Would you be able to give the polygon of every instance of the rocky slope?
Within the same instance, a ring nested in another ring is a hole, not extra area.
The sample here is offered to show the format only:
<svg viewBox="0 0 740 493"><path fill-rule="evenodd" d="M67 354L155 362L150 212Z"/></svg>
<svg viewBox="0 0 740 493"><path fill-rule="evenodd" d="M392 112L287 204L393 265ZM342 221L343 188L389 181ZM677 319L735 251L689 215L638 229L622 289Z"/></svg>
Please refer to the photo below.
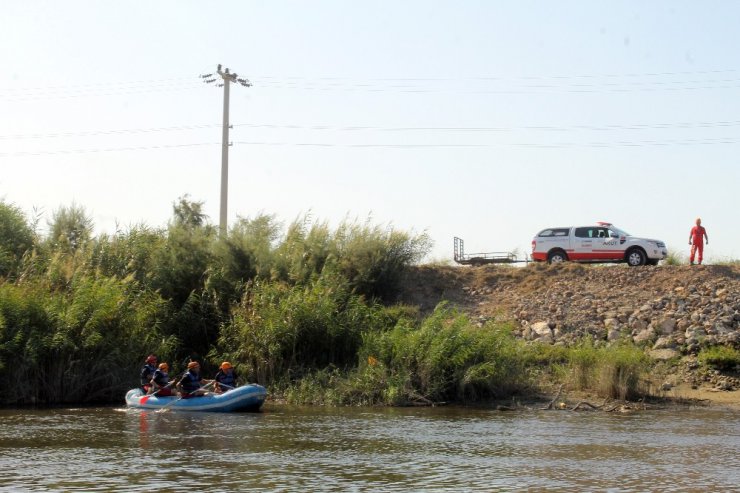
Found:
<svg viewBox="0 0 740 493"><path fill-rule="evenodd" d="M557 265L533 264L523 268L495 266L470 267L444 266L420 266L407 274L399 301L417 305L425 312L431 311L438 302L446 300L468 314L481 325L489 320L512 321L518 336L527 340L558 344L569 344L587 335L597 340L612 341L625 337L645 347L654 359L671 360L682 357L690 371L696 355L703 346L724 345L740 348L740 266L724 265L640 267L632 268L622 265L585 265L565 263ZM710 378L715 385L735 388L740 387L738 378L715 375ZM706 377L693 374L682 378L693 383Z"/></svg>

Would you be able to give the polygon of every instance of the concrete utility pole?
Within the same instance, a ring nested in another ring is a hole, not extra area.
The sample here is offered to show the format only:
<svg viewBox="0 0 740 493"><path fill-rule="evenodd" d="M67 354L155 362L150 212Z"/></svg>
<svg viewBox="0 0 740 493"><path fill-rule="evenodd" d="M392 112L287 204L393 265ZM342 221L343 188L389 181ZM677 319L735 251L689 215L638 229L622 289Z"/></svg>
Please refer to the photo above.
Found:
<svg viewBox="0 0 740 493"><path fill-rule="evenodd" d="M218 64L216 74L204 74L200 76L208 84L218 81L215 75L220 76L223 82L216 85L219 87L224 87L222 145L221 185L220 206L220 216L219 227L220 235L225 237L227 233L227 215L228 193L228 149L230 145L229 140L229 91L231 83L238 83L245 87L250 87L251 83L246 79L238 78L237 73L230 73L229 68L222 69L222 65Z"/></svg>

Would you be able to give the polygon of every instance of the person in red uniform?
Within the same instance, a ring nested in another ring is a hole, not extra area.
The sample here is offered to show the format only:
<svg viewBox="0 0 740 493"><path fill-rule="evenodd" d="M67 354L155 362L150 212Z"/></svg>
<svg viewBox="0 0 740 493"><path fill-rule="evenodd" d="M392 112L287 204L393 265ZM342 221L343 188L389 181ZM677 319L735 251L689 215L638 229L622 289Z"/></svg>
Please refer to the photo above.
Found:
<svg viewBox="0 0 740 493"><path fill-rule="evenodd" d="M708 236L705 228L701 226L701 218L696 218L696 225L691 230L689 238L689 244L691 245L690 258L690 264L694 265L695 255L698 250L698 264L702 264L703 258L703 252L704 240L706 237L706 244L708 244Z"/></svg>

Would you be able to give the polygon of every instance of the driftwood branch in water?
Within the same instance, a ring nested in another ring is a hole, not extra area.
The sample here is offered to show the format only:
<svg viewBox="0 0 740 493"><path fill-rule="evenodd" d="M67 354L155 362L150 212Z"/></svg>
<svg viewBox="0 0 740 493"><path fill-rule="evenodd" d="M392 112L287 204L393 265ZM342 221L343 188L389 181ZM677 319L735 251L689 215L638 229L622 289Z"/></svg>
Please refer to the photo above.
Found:
<svg viewBox="0 0 740 493"><path fill-rule="evenodd" d="M557 392L555 396L549 403L546 407L540 408L543 410L547 410L552 409L555 402L559 397L562 391L563 385L564 384L560 384L560 385Z"/></svg>
<svg viewBox="0 0 740 493"><path fill-rule="evenodd" d="M497 405L496 408L499 411L512 411L521 408L521 407L520 403L516 400L516 398L512 396L511 404L510 406L504 405Z"/></svg>
<svg viewBox="0 0 740 493"><path fill-rule="evenodd" d="M604 408L609 399L607 397L601 405L595 405L590 403L586 401L581 401L576 404L571 410L571 411L575 411L582 407L580 406L588 407L595 410L600 410Z"/></svg>
<svg viewBox="0 0 740 493"><path fill-rule="evenodd" d="M424 396L414 392L409 395L410 400L409 402L411 406L428 407L444 406L448 403L445 401L433 401L428 398Z"/></svg>

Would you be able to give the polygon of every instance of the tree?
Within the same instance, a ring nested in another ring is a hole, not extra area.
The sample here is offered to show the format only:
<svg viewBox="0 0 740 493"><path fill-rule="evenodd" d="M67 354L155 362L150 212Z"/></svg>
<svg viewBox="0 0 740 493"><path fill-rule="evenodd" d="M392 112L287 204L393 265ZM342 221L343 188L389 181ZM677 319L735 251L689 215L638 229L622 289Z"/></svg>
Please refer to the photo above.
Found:
<svg viewBox="0 0 740 493"><path fill-rule="evenodd" d="M163 324L163 331L168 335L174 335L178 339L181 348L187 352L207 353L209 341L217 331L221 321L217 303L204 287L213 266L213 244L217 238L216 229L206 221L208 216L202 212L203 202L192 202L186 194L173 204L173 217L170 221L165 242L153 254L149 279L151 287L161 294L164 299L170 302L173 312L168 323Z"/></svg>
<svg viewBox="0 0 740 493"><path fill-rule="evenodd" d="M93 220L88 216L84 207L72 203L69 207L62 206L53 213L53 217L49 224L49 238L53 245L59 247L64 250L75 251L82 246L87 243L91 236L93 228Z"/></svg>
<svg viewBox="0 0 740 493"><path fill-rule="evenodd" d="M4 200L0 200L0 276L7 276L18 263L26 251L30 250L33 246L34 240L34 232L27 222L26 218L22 211L15 205L6 203Z"/></svg>
<svg viewBox="0 0 740 493"><path fill-rule="evenodd" d="M186 194L179 198L178 202L173 204L174 225L192 228L197 228L206 225L208 217L202 210L204 202L197 202L188 200L190 195Z"/></svg>

